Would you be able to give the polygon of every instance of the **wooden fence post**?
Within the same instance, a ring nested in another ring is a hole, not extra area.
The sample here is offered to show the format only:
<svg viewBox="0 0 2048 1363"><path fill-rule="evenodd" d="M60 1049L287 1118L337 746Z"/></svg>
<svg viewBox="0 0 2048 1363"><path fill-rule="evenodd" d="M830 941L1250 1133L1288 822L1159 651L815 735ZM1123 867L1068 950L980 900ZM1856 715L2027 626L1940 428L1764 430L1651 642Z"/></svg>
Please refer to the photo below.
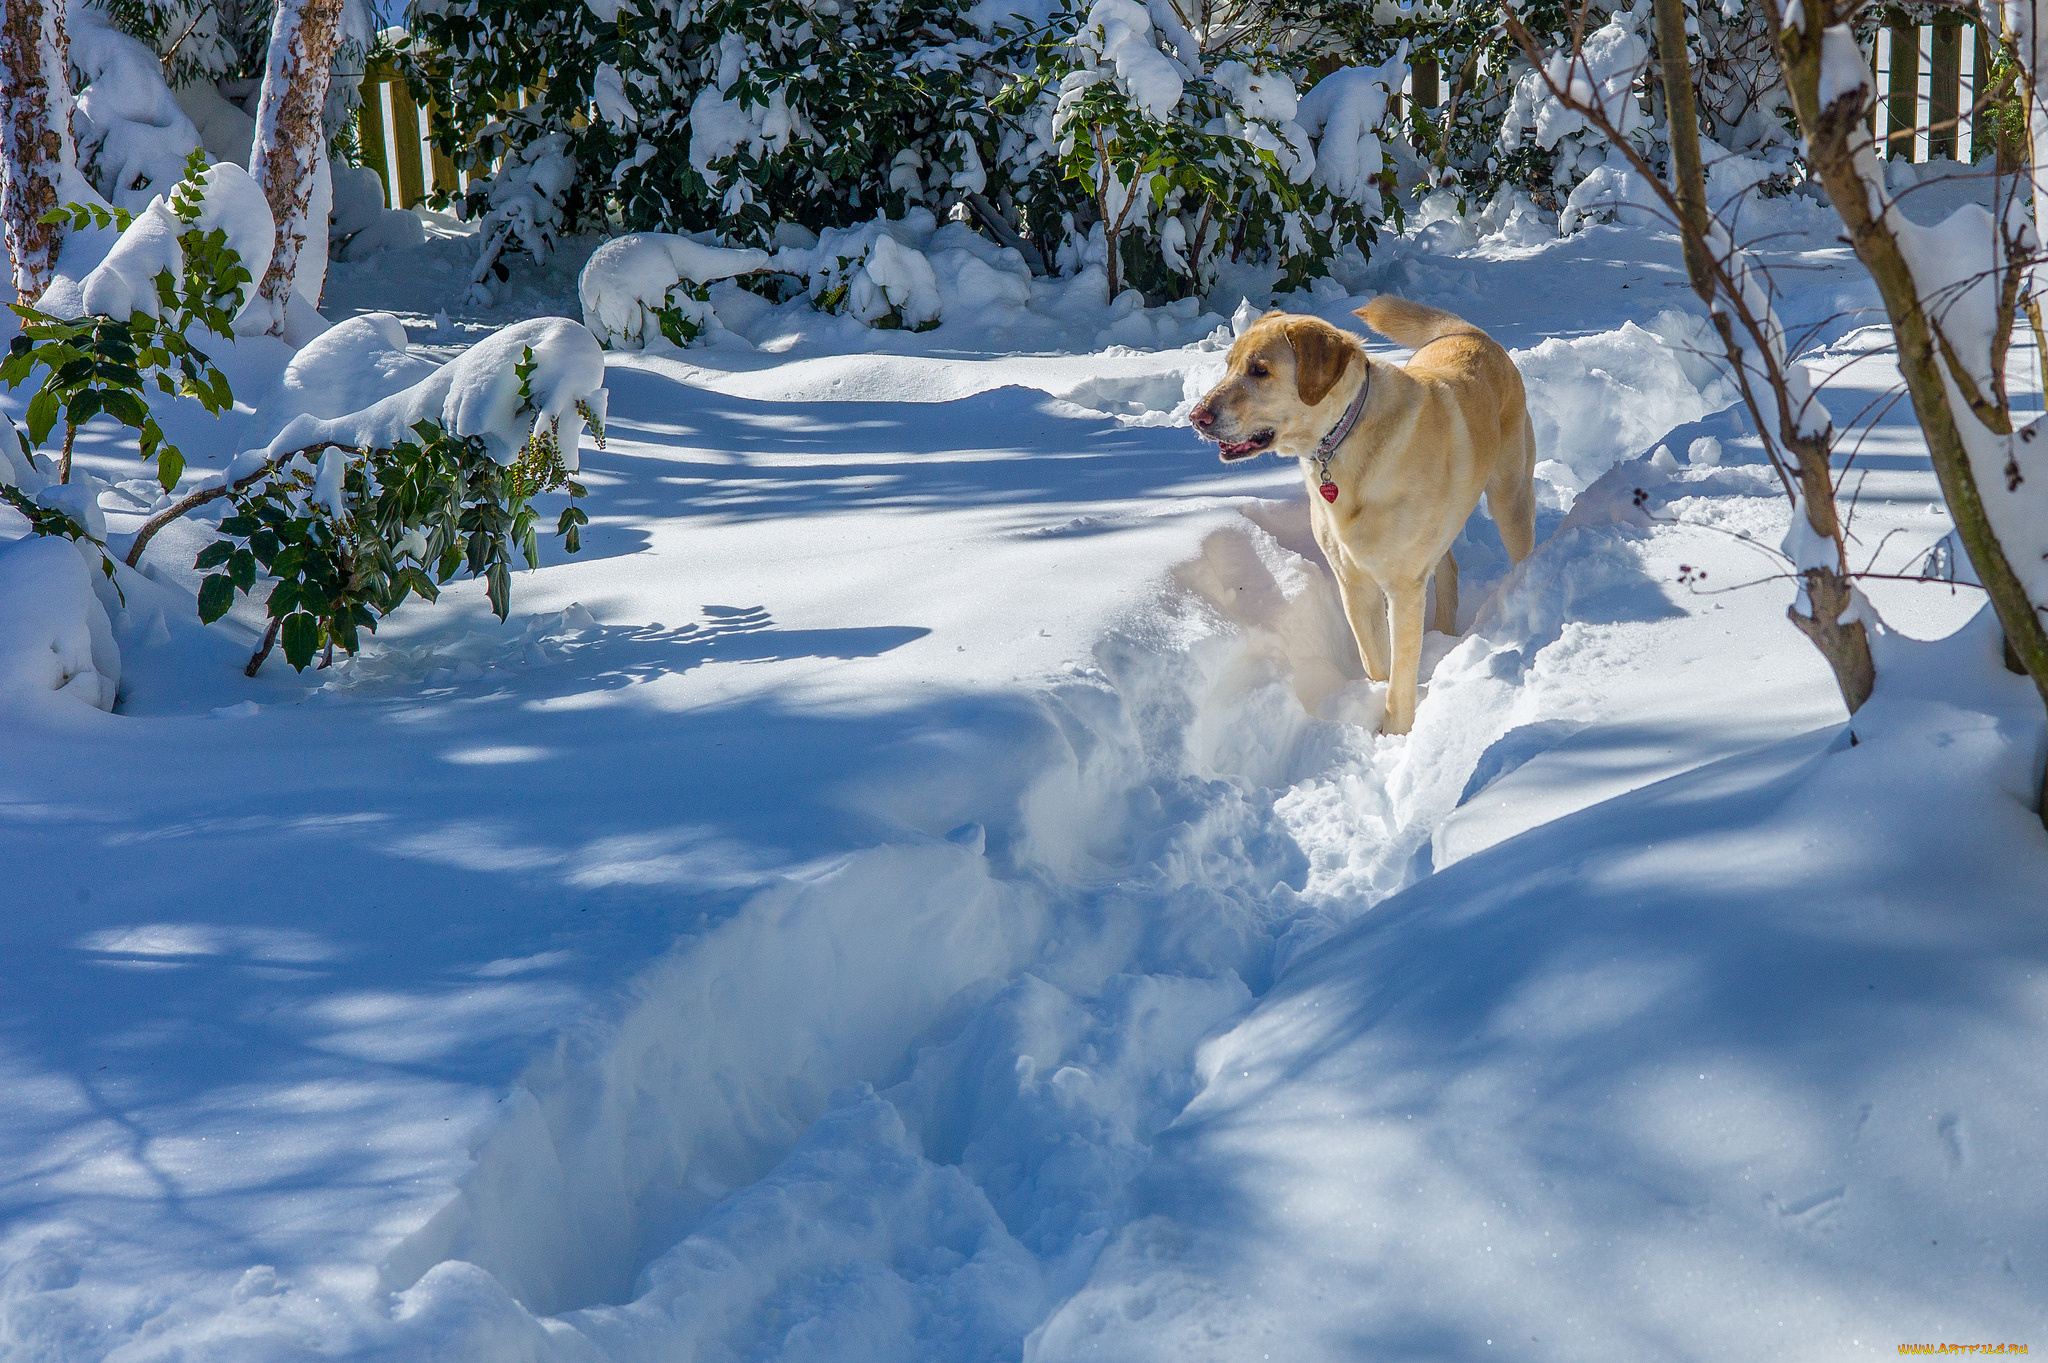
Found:
<svg viewBox="0 0 2048 1363"><path fill-rule="evenodd" d="M1918 126L1917 110L1919 53L1917 26L1904 14L1895 12L1890 21L1890 73L1887 108L1888 158L1912 161L1914 152L1914 133Z"/></svg>
<svg viewBox="0 0 2048 1363"><path fill-rule="evenodd" d="M1930 67L1928 159L1956 159L1959 141L1960 87L1962 40L1962 21L1954 15L1942 15L1933 22Z"/></svg>
<svg viewBox="0 0 2048 1363"><path fill-rule="evenodd" d="M389 207L399 206L395 197L390 166L390 153L386 141L386 123L383 105L383 86L390 77L388 70L373 68L365 73L361 90L362 101L359 112L357 144L359 157L377 173L383 186L385 204Z"/></svg>
<svg viewBox="0 0 2048 1363"><path fill-rule="evenodd" d="M1423 57L1414 61L1411 66L1411 82L1413 102L1418 111L1435 108L1440 103L1438 66L1433 58Z"/></svg>

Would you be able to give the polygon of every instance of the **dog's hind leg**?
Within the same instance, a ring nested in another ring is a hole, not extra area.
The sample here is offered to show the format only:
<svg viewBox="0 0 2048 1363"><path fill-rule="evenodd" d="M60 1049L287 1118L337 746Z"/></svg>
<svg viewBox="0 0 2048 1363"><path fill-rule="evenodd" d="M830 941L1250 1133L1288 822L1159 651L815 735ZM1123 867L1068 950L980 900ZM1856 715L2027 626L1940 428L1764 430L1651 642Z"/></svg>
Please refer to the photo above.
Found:
<svg viewBox="0 0 2048 1363"><path fill-rule="evenodd" d="M1378 585L1366 575L1347 576L1341 571L1334 573L1341 597L1368 679L1385 682L1389 675L1388 608L1386 599Z"/></svg>
<svg viewBox="0 0 2048 1363"><path fill-rule="evenodd" d="M1497 468L1486 489L1488 508L1512 564L1519 564L1534 548L1535 496L1533 485L1534 435L1525 418L1518 449Z"/></svg>
<svg viewBox="0 0 2048 1363"><path fill-rule="evenodd" d="M1426 583L1418 582L1391 587L1386 593L1390 608L1392 643L1391 669L1382 732L1389 734L1407 734L1412 727L1416 711Z"/></svg>
<svg viewBox="0 0 2048 1363"><path fill-rule="evenodd" d="M1458 633L1457 623L1458 605L1458 567L1452 552L1446 551L1436 569L1434 579L1436 595L1434 628L1439 633L1454 636Z"/></svg>

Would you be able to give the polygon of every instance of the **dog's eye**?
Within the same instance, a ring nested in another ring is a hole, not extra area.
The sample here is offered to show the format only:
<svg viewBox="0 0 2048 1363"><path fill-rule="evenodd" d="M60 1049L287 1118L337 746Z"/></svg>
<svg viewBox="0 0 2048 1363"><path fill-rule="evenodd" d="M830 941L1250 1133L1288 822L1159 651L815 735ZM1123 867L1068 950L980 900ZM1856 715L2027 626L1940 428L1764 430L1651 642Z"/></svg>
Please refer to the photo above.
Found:
<svg viewBox="0 0 2048 1363"><path fill-rule="evenodd" d="M1253 362L1247 366L1247 375L1257 378L1262 378L1268 376L1268 367L1262 362Z"/></svg>

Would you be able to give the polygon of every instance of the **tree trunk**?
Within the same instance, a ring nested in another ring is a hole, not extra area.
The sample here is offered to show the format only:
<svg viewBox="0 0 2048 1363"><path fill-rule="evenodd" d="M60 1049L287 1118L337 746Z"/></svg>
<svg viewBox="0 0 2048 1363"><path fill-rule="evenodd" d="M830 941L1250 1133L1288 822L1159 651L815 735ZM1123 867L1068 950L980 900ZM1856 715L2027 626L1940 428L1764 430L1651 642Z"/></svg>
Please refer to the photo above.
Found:
<svg viewBox="0 0 2048 1363"><path fill-rule="evenodd" d="M1825 108L1820 101L1823 34L1827 27L1847 21L1836 0L1807 0L1803 8L1804 28L1785 29L1775 0L1769 5L1781 61L1801 131L1808 141L1810 170L1820 180L1884 302L1896 340L1901 370L1958 534L2005 630L2006 639L2048 704L2048 633L1994 533L1944 379L1935 325L1927 315L1919 287L1886 217L1872 212L1873 187L1857 164L1866 90L1845 91ZM2024 71L2021 91L2033 100Z"/></svg>
<svg viewBox="0 0 2048 1363"><path fill-rule="evenodd" d="M323 253L318 265L324 274L325 203L321 202L325 155L322 116L333 55L339 39L342 0L280 0L269 45L268 62L259 97L250 173L265 194L278 230L273 255L258 284L258 295L269 308L269 333L282 333L288 303L297 283L301 255L312 241Z"/></svg>
<svg viewBox="0 0 2048 1363"><path fill-rule="evenodd" d="M1691 285L1711 314L1722 313L1708 242L1709 221L1704 174L1698 139L1697 111L1685 39L1684 0L1655 0L1659 63L1667 115L1684 258ZM1840 619L1853 601L1852 583L1838 567L1807 567L1801 577L1811 616L1802 616L1795 605L1787 609L1792 623L1813 642L1831 667L1847 709L1853 716L1868 699L1874 687L1875 667L1864 622ZM1841 549L1842 539L1833 498L1829 440L1788 426L1780 431L1781 444L1795 457L1801 493L1792 514L1805 514L1815 535Z"/></svg>
<svg viewBox="0 0 2048 1363"><path fill-rule="evenodd" d="M47 212L61 206L60 187L64 170L75 158L71 127L72 107L63 0L0 0L0 139L0 220L12 269L13 286L21 302L34 304L51 281L63 229L40 221Z"/></svg>
<svg viewBox="0 0 2048 1363"><path fill-rule="evenodd" d="M1676 193L1680 207L1683 254L1692 289L1712 311L1716 292L1711 263L1707 253L1708 212L1698 134L1697 112L1685 39L1685 16L1683 0L1655 0L1659 68L1665 100Z"/></svg>

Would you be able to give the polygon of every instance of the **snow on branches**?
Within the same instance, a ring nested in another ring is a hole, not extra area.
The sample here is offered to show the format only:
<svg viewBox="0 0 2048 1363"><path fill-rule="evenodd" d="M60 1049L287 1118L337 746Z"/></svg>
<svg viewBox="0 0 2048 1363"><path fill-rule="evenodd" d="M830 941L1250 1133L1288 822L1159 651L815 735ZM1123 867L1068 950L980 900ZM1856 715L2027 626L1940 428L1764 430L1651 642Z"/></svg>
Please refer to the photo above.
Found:
<svg viewBox="0 0 2048 1363"><path fill-rule="evenodd" d="M577 172L566 192L541 195L566 221L612 214L628 228L713 233L734 246L771 247L784 227L817 233L927 212L936 220L970 219L1038 271L1102 268L1112 292L1135 286L1153 298L1181 298L1209 286L1222 259L1269 261L1296 287L1347 242L1364 249L1388 204L1382 149L1390 96L1406 72L1401 60L1339 72L1332 90L1299 112L1297 91L1308 76L1267 39L1224 23L1192 31L1170 4L1117 0L1043 8L952 0L839 0L833 4L644 1L572 7L439 0L415 10L414 69L450 114L443 147L481 172L484 157L562 138L542 159ZM472 212L521 196L509 183L472 186ZM513 113L502 107L513 90L538 96ZM532 179L516 154L512 176Z"/></svg>

